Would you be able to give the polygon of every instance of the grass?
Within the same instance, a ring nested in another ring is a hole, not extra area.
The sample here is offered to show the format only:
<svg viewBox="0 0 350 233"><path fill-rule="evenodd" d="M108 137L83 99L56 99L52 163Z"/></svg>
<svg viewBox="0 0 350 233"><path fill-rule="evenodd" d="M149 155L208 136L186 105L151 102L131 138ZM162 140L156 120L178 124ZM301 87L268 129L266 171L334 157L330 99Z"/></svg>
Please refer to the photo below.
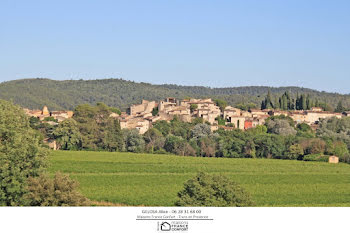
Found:
<svg viewBox="0 0 350 233"><path fill-rule="evenodd" d="M184 157L169 155L162 155L102 152L72 151L54 151L50 157L51 163L50 172L60 171L69 174L73 178L79 181L81 192L93 201L104 203L113 203L121 205L168 206L172 206L177 198L177 192L181 190L184 182L193 176L199 171L226 175L241 185L250 192L257 206L350 206L350 166L346 164L330 164L323 162L313 162L261 159L236 159Z"/></svg>

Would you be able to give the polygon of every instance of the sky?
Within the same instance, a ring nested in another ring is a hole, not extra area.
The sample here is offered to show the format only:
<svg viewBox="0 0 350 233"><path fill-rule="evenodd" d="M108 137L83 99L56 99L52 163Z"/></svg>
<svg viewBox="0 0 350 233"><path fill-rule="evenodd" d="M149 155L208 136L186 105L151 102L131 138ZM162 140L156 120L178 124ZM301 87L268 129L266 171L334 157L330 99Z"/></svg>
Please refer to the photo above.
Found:
<svg viewBox="0 0 350 233"><path fill-rule="evenodd" d="M330 0L244 0L240 1L204 0L146 0L135 1L77 0L36 1L0 0L0 81L28 78L49 78L58 80L85 79L121 78L138 82L147 82L156 84L169 83L184 85L197 85L214 87L253 86L301 86L331 92L350 93L350 0Z"/></svg>

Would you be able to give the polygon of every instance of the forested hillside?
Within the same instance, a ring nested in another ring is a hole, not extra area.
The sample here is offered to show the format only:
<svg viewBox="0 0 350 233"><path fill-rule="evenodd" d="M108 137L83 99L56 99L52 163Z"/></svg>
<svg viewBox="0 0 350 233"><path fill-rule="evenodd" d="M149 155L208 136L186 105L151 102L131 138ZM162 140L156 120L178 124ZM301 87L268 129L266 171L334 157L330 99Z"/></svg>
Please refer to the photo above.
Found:
<svg viewBox="0 0 350 233"><path fill-rule="evenodd" d="M10 100L24 107L34 109L41 108L46 104L51 110L66 109L73 109L78 105L84 103L94 104L98 102L103 102L108 105L120 108L124 110L131 104L138 103L143 99L152 100L158 100L169 96L178 98L191 97L204 97L219 98L225 100L231 105L254 103L259 108L269 89L271 93L273 101L278 99L285 91L289 92L292 97L301 94L310 95L310 98L325 102L334 108L340 100L346 108L350 108L350 96L331 93L321 92L305 88L293 87L286 87L272 88L264 86L235 87L223 88L211 88L199 86L159 85L154 85L146 83L139 83L118 79L86 80L71 80L59 81L39 78L37 79L27 79L17 80L0 83L0 99Z"/></svg>

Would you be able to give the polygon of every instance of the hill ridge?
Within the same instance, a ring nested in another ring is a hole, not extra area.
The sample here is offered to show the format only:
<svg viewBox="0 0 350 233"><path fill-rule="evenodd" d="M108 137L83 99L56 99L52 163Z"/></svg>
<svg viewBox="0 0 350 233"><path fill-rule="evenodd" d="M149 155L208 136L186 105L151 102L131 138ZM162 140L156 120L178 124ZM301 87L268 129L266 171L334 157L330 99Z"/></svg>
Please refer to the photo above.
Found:
<svg viewBox="0 0 350 233"><path fill-rule="evenodd" d="M46 78L32 78L30 79L19 79L0 83L0 99L10 100L24 107L35 109L46 105L51 109L63 109L72 110L76 105L85 103L94 104L98 102L103 102L108 105L125 109L132 104L139 103L142 99L155 100L163 99L169 96L177 98L191 97L200 98L206 97L223 99L233 106L240 103L255 103L258 107L269 89L275 99L286 91L290 92L293 97L297 94L305 94L311 97L327 103L334 108L340 99L345 107L350 107L350 95L320 91L308 88L293 86L272 87L266 86L217 87L190 86L171 84L155 84L125 80L121 78L93 79L85 80L54 80Z"/></svg>

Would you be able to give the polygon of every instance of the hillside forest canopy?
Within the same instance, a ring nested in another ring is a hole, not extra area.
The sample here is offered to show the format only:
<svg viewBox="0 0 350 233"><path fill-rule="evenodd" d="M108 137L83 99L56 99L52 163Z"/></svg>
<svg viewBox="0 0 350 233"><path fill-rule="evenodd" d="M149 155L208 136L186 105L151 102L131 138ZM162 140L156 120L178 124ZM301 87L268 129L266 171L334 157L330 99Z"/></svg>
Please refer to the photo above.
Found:
<svg viewBox="0 0 350 233"><path fill-rule="evenodd" d="M265 108L298 109L300 105L304 110L306 106L302 106L309 98L309 105L320 106L328 110L335 110L341 101L343 108L350 109L350 95L343 95L335 93L327 93L305 88L295 87L281 87L277 88L262 86L233 87L223 88L213 88L198 86L185 86L165 84L161 85L154 85L147 83L138 83L121 79L79 80L69 80L61 81L39 78L34 79L24 79L11 81L0 83L0 99L8 100L23 107L31 109L40 109L45 105L54 110L73 110L77 105L86 104L95 105L100 102L112 107L116 107L124 111L132 104L140 103L142 99L153 100L158 101L167 97L171 97L182 99L190 96L194 98L206 98L219 99L224 101L229 105L243 109L264 107ZM268 92L270 92L268 102L264 101ZM266 106L261 106L263 101ZM296 103L297 99L301 102Z"/></svg>

